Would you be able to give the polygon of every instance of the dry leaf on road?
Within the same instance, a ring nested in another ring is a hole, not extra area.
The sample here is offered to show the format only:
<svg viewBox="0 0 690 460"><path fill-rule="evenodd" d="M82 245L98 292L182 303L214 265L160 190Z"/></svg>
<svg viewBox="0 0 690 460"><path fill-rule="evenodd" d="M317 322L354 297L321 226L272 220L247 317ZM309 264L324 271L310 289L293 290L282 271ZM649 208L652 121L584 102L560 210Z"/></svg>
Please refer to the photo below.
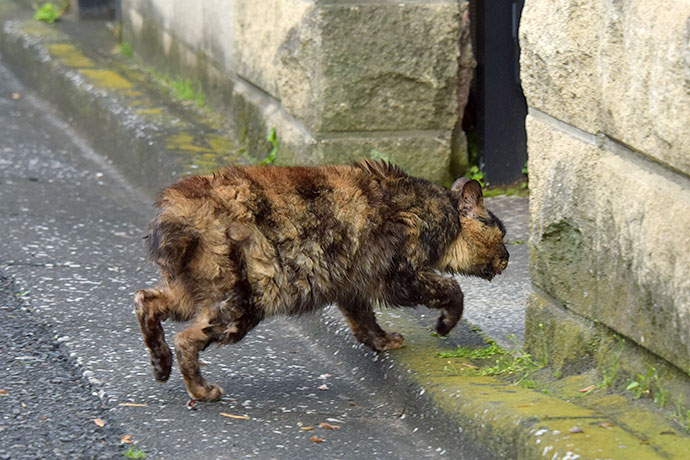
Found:
<svg viewBox="0 0 690 460"><path fill-rule="evenodd" d="M219 412L221 416L233 419L249 420L251 418L248 416L236 415L223 412Z"/></svg>
<svg viewBox="0 0 690 460"><path fill-rule="evenodd" d="M133 443L132 436L129 434L122 436L121 441L121 443L127 444L131 444Z"/></svg>
<svg viewBox="0 0 690 460"><path fill-rule="evenodd" d="M325 439L317 436L313 436L309 438L311 439L310 440L316 443L322 443L324 440Z"/></svg>
<svg viewBox="0 0 690 460"><path fill-rule="evenodd" d="M99 427L104 427L106 423L101 419L99 418L97 418L92 421Z"/></svg>
<svg viewBox="0 0 690 460"><path fill-rule="evenodd" d="M119 406L128 407L147 407L147 404L143 403L119 403Z"/></svg>
<svg viewBox="0 0 690 460"><path fill-rule="evenodd" d="M311 431L315 428L312 426L303 426L305 427L300 427L300 430L305 431Z"/></svg>
<svg viewBox="0 0 690 460"><path fill-rule="evenodd" d="M328 423L324 422L319 424L320 427L325 429L329 429L333 430L341 428L340 427L340 425L332 425Z"/></svg>

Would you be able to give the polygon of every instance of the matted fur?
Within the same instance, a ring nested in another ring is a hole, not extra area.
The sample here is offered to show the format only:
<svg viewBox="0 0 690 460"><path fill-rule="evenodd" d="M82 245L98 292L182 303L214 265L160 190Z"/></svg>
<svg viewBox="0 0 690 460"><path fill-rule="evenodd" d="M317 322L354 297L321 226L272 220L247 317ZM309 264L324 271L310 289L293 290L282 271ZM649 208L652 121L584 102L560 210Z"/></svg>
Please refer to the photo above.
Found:
<svg viewBox="0 0 690 460"><path fill-rule="evenodd" d="M336 302L357 339L377 351L402 347L402 335L383 331L376 322L372 305L413 306L421 304L441 310L436 331L446 335L459 320L463 309L463 295L456 281L438 272L459 273L490 279L507 267L508 254L502 241L505 231L499 220L484 208L479 184L475 181L459 181L449 190L425 180L409 176L396 166L384 162L364 160L352 166L292 167L255 166L226 168L212 175L189 177L163 190L156 201L157 215L151 224L146 239L151 260L161 268L162 281L159 287L136 292L135 304L144 339L150 351L156 380L167 381L173 360L160 323L165 319L194 322L174 338L179 365L191 397L209 401L222 397L222 389L205 381L199 372L198 353L212 343L236 342L263 319L276 314L298 315Z"/></svg>

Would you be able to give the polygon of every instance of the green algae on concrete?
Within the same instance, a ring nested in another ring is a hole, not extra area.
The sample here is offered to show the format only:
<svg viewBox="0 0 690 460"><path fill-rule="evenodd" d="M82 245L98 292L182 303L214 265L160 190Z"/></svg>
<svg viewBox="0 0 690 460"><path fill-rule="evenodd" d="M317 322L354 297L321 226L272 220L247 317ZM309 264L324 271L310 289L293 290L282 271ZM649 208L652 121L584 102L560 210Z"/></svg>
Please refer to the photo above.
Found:
<svg viewBox="0 0 690 460"><path fill-rule="evenodd" d="M237 151L237 145L229 138L216 134L211 133L200 135L193 135L187 132L177 132L166 137L166 148L175 153L182 161L186 165L185 174L208 174L221 168L238 162Z"/></svg>
<svg viewBox="0 0 690 460"><path fill-rule="evenodd" d="M446 351L449 347L443 340L431 336L427 330L420 330L418 323L405 314L384 312L379 313L382 323L392 330L403 331L407 346L391 352L389 356L402 370L402 374L410 376L448 417L455 420L464 432L486 445L500 457L521 459L544 458L554 459L573 458L652 459L681 458L682 453L690 450L690 438L657 412L621 396L606 393L601 389L595 397L583 396L582 389L592 382L593 374L560 379L549 394L524 388L495 377L455 374L447 372L447 365L468 362L463 358L436 357L440 351Z"/></svg>
<svg viewBox="0 0 690 460"><path fill-rule="evenodd" d="M48 45L48 50L52 55L57 57L66 65L70 67L81 68L96 67L94 61L89 58L80 51L73 45L69 43L57 43Z"/></svg>
<svg viewBox="0 0 690 460"><path fill-rule="evenodd" d="M86 76L90 80L99 86L112 89L130 89L134 86L131 82L112 70L106 69L81 69L80 72Z"/></svg>

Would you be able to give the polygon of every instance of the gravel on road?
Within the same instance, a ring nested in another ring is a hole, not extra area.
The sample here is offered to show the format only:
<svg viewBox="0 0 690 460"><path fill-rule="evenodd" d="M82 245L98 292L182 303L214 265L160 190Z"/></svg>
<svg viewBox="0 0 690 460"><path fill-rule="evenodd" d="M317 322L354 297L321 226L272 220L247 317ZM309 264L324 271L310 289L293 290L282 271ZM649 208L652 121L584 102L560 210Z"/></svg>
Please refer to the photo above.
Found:
<svg viewBox="0 0 690 460"><path fill-rule="evenodd" d="M70 458L91 459L122 457L124 446L119 428L108 424L108 411L73 362L50 332L50 328L31 312L30 302L23 298L23 291L7 278L0 275L0 315L3 324L0 340L2 375L0 381L0 459Z"/></svg>

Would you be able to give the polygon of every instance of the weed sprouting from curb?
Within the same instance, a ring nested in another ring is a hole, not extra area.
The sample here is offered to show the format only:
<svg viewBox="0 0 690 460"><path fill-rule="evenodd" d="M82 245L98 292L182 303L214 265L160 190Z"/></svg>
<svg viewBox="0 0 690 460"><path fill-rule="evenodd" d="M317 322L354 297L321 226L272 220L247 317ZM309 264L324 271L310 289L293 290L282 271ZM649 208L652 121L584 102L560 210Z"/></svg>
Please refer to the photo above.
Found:
<svg viewBox="0 0 690 460"><path fill-rule="evenodd" d="M529 378L537 370L545 368L548 362L545 358L535 361L531 355L520 348L512 351L507 351L489 339L488 346L481 348L470 348L459 345L456 350L449 352L441 352L436 355L441 358L460 358L474 361L470 363L461 363L458 367L449 362L444 368L447 372L458 375L491 376L501 376L516 379L515 383L526 388L537 389L537 382ZM497 357L491 366L481 366L482 362Z"/></svg>
<svg viewBox="0 0 690 460"><path fill-rule="evenodd" d="M632 392L635 398L638 399L644 396L653 400L656 405L663 409L667 402L670 392L662 387L660 377L655 367L650 367L645 374L638 374L634 380L630 380L628 385L626 386L626 390Z"/></svg>
<svg viewBox="0 0 690 460"><path fill-rule="evenodd" d="M147 455L144 451L138 449L133 447L130 447L127 451L123 452L123 456L127 458L134 459L146 459Z"/></svg>
<svg viewBox="0 0 690 460"><path fill-rule="evenodd" d="M124 41L119 43L118 48L118 53L123 56L129 58L133 57L133 49L131 45L127 42Z"/></svg>
<svg viewBox="0 0 690 460"><path fill-rule="evenodd" d="M34 20L49 23L47 24L52 24L65 14L69 7L69 0L64 0L61 7L57 7L54 3L50 2L45 3L36 9L34 16Z"/></svg>
<svg viewBox="0 0 690 460"><path fill-rule="evenodd" d="M620 345L619 349L614 353L608 366L602 370L602 374L603 380L599 387L606 388L610 388L612 385L618 373L619 367L619 363L620 357L624 349L625 345L625 341L622 337L616 336L617 339Z"/></svg>
<svg viewBox="0 0 690 460"><path fill-rule="evenodd" d="M266 158L262 160L259 164L264 165L269 165L274 163L275 161L278 150L278 144L276 132L276 128L271 128L267 140L272 146L271 150Z"/></svg>
<svg viewBox="0 0 690 460"><path fill-rule="evenodd" d="M478 166L474 165L467 170L465 177L467 177L472 180L477 180L483 188L484 186L484 175L483 171L480 170Z"/></svg>
<svg viewBox="0 0 690 460"><path fill-rule="evenodd" d="M523 175L524 175L526 180L521 186L523 189L527 189L528 187L529 176L528 171L529 173L528 166L528 161L526 161L524 166L521 171Z"/></svg>
<svg viewBox="0 0 690 460"><path fill-rule="evenodd" d="M188 79L180 78L175 78L157 71L149 66L143 69L152 76L155 80L169 91L172 96L180 100L194 102L198 108L204 108L206 101L206 97L203 91L201 84Z"/></svg>

